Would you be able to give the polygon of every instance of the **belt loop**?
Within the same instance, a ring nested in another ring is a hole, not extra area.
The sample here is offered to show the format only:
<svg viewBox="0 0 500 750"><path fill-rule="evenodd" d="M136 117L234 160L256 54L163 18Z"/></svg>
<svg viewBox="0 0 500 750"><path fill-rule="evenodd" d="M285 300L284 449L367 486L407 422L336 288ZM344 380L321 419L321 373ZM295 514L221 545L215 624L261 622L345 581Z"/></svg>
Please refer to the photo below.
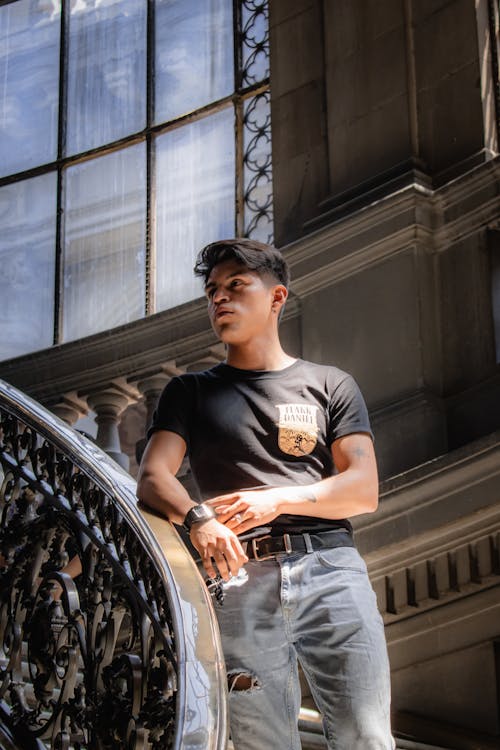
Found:
<svg viewBox="0 0 500 750"><path fill-rule="evenodd" d="M309 554L313 552L313 548L310 536L308 533L303 533L304 542L305 542L306 553Z"/></svg>
<svg viewBox="0 0 500 750"><path fill-rule="evenodd" d="M286 554L290 554L293 550L291 540L289 534L285 533L283 536L283 540Z"/></svg>

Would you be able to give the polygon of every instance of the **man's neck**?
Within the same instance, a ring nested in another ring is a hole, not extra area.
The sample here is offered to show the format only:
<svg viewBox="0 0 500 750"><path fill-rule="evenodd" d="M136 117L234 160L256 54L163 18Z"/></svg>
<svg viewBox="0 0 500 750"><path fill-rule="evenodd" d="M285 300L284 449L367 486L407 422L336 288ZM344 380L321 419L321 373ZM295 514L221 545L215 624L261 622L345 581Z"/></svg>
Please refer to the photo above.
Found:
<svg viewBox="0 0 500 750"><path fill-rule="evenodd" d="M227 351L227 356L226 360L227 364L239 369L261 371L281 370L292 364L297 360L285 353L280 344L275 346L263 348L260 346L241 346L229 345Z"/></svg>

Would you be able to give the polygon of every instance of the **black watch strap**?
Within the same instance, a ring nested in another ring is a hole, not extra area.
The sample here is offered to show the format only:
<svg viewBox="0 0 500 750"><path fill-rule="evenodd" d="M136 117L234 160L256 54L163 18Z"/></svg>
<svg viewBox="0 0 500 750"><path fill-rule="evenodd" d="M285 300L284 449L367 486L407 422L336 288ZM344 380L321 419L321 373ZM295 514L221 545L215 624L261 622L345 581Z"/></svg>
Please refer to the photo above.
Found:
<svg viewBox="0 0 500 750"><path fill-rule="evenodd" d="M200 504L192 507L185 516L182 526L190 533L193 524L212 519L216 517L216 513L212 507L204 504Z"/></svg>

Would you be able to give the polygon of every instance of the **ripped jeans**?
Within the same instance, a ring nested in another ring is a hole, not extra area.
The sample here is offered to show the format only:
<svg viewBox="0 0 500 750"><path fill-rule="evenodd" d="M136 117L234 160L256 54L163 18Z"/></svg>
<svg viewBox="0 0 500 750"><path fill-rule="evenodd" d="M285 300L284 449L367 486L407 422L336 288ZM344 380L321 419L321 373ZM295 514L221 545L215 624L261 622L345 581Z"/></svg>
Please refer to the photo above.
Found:
<svg viewBox="0 0 500 750"><path fill-rule="evenodd" d="M280 554L276 558L263 561L250 560L244 567L246 572L224 585L224 604L215 603L228 675L231 736L236 750L300 750L301 746L298 730L298 716L301 700L297 661L300 663L318 708L322 713L325 736L330 750L394 750L390 727L390 676L383 625L364 562L354 547L340 547L304 554Z"/></svg>

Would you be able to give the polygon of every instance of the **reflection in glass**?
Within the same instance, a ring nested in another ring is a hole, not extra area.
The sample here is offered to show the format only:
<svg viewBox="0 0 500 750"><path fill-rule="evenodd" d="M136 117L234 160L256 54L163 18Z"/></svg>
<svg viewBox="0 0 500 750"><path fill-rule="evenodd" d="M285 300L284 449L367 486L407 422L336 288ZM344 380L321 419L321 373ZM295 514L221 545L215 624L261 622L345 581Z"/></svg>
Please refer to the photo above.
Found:
<svg viewBox="0 0 500 750"><path fill-rule="evenodd" d="M138 318L144 314L145 278L145 221L146 188L145 147L142 143L69 168L65 173L65 234L63 312L63 340L71 340L123 324Z"/></svg>
<svg viewBox="0 0 500 750"><path fill-rule="evenodd" d="M19 1L0 7L0 176L12 174L55 160L57 156L58 129L60 4L60 0L53 0L42 3L34 3L30 0Z"/></svg>
<svg viewBox="0 0 500 750"><path fill-rule="evenodd" d="M232 0L156 0L155 20L156 24L156 70L155 123L167 121L229 95L234 89L234 68Z"/></svg>
<svg viewBox="0 0 500 750"><path fill-rule="evenodd" d="M245 192L244 213L245 236L265 242L271 243L273 239L273 203L272 180L271 127L270 96L269 90L246 101L244 111L244 188Z"/></svg>
<svg viewBox="0 0 500 750"><path fill-rule="evenodd" d="M145 127L146 81L146 24L147 2L134 0L81 0L71 4L69 28L68 61L67 130L66 154L81 152L119 139L129 134L140 131Z"/></svg>
<svg viewBox="0 0 500 750"><path fill-rule="evenodd" d="M234 111L230 108L218 113L169 132L157 138L157 310L166 309L202 295L202 287L198 279L194 279L192 270L197 253L203 245L221 238L234 236L235 229L234 206L235 195L234 178L235 161L234 146Z"/></svg>
<svg viewBox="0 0 500 750"><path fill-rule="evenodd" d="M0 309L0 359L5 359L50 346L53 342L54 314L55 237L56 229L56 195L57 177L53 172L48 174L12 184L0 188L0 221L2 228L0 235L0 298L2 302Z"/></svg>

